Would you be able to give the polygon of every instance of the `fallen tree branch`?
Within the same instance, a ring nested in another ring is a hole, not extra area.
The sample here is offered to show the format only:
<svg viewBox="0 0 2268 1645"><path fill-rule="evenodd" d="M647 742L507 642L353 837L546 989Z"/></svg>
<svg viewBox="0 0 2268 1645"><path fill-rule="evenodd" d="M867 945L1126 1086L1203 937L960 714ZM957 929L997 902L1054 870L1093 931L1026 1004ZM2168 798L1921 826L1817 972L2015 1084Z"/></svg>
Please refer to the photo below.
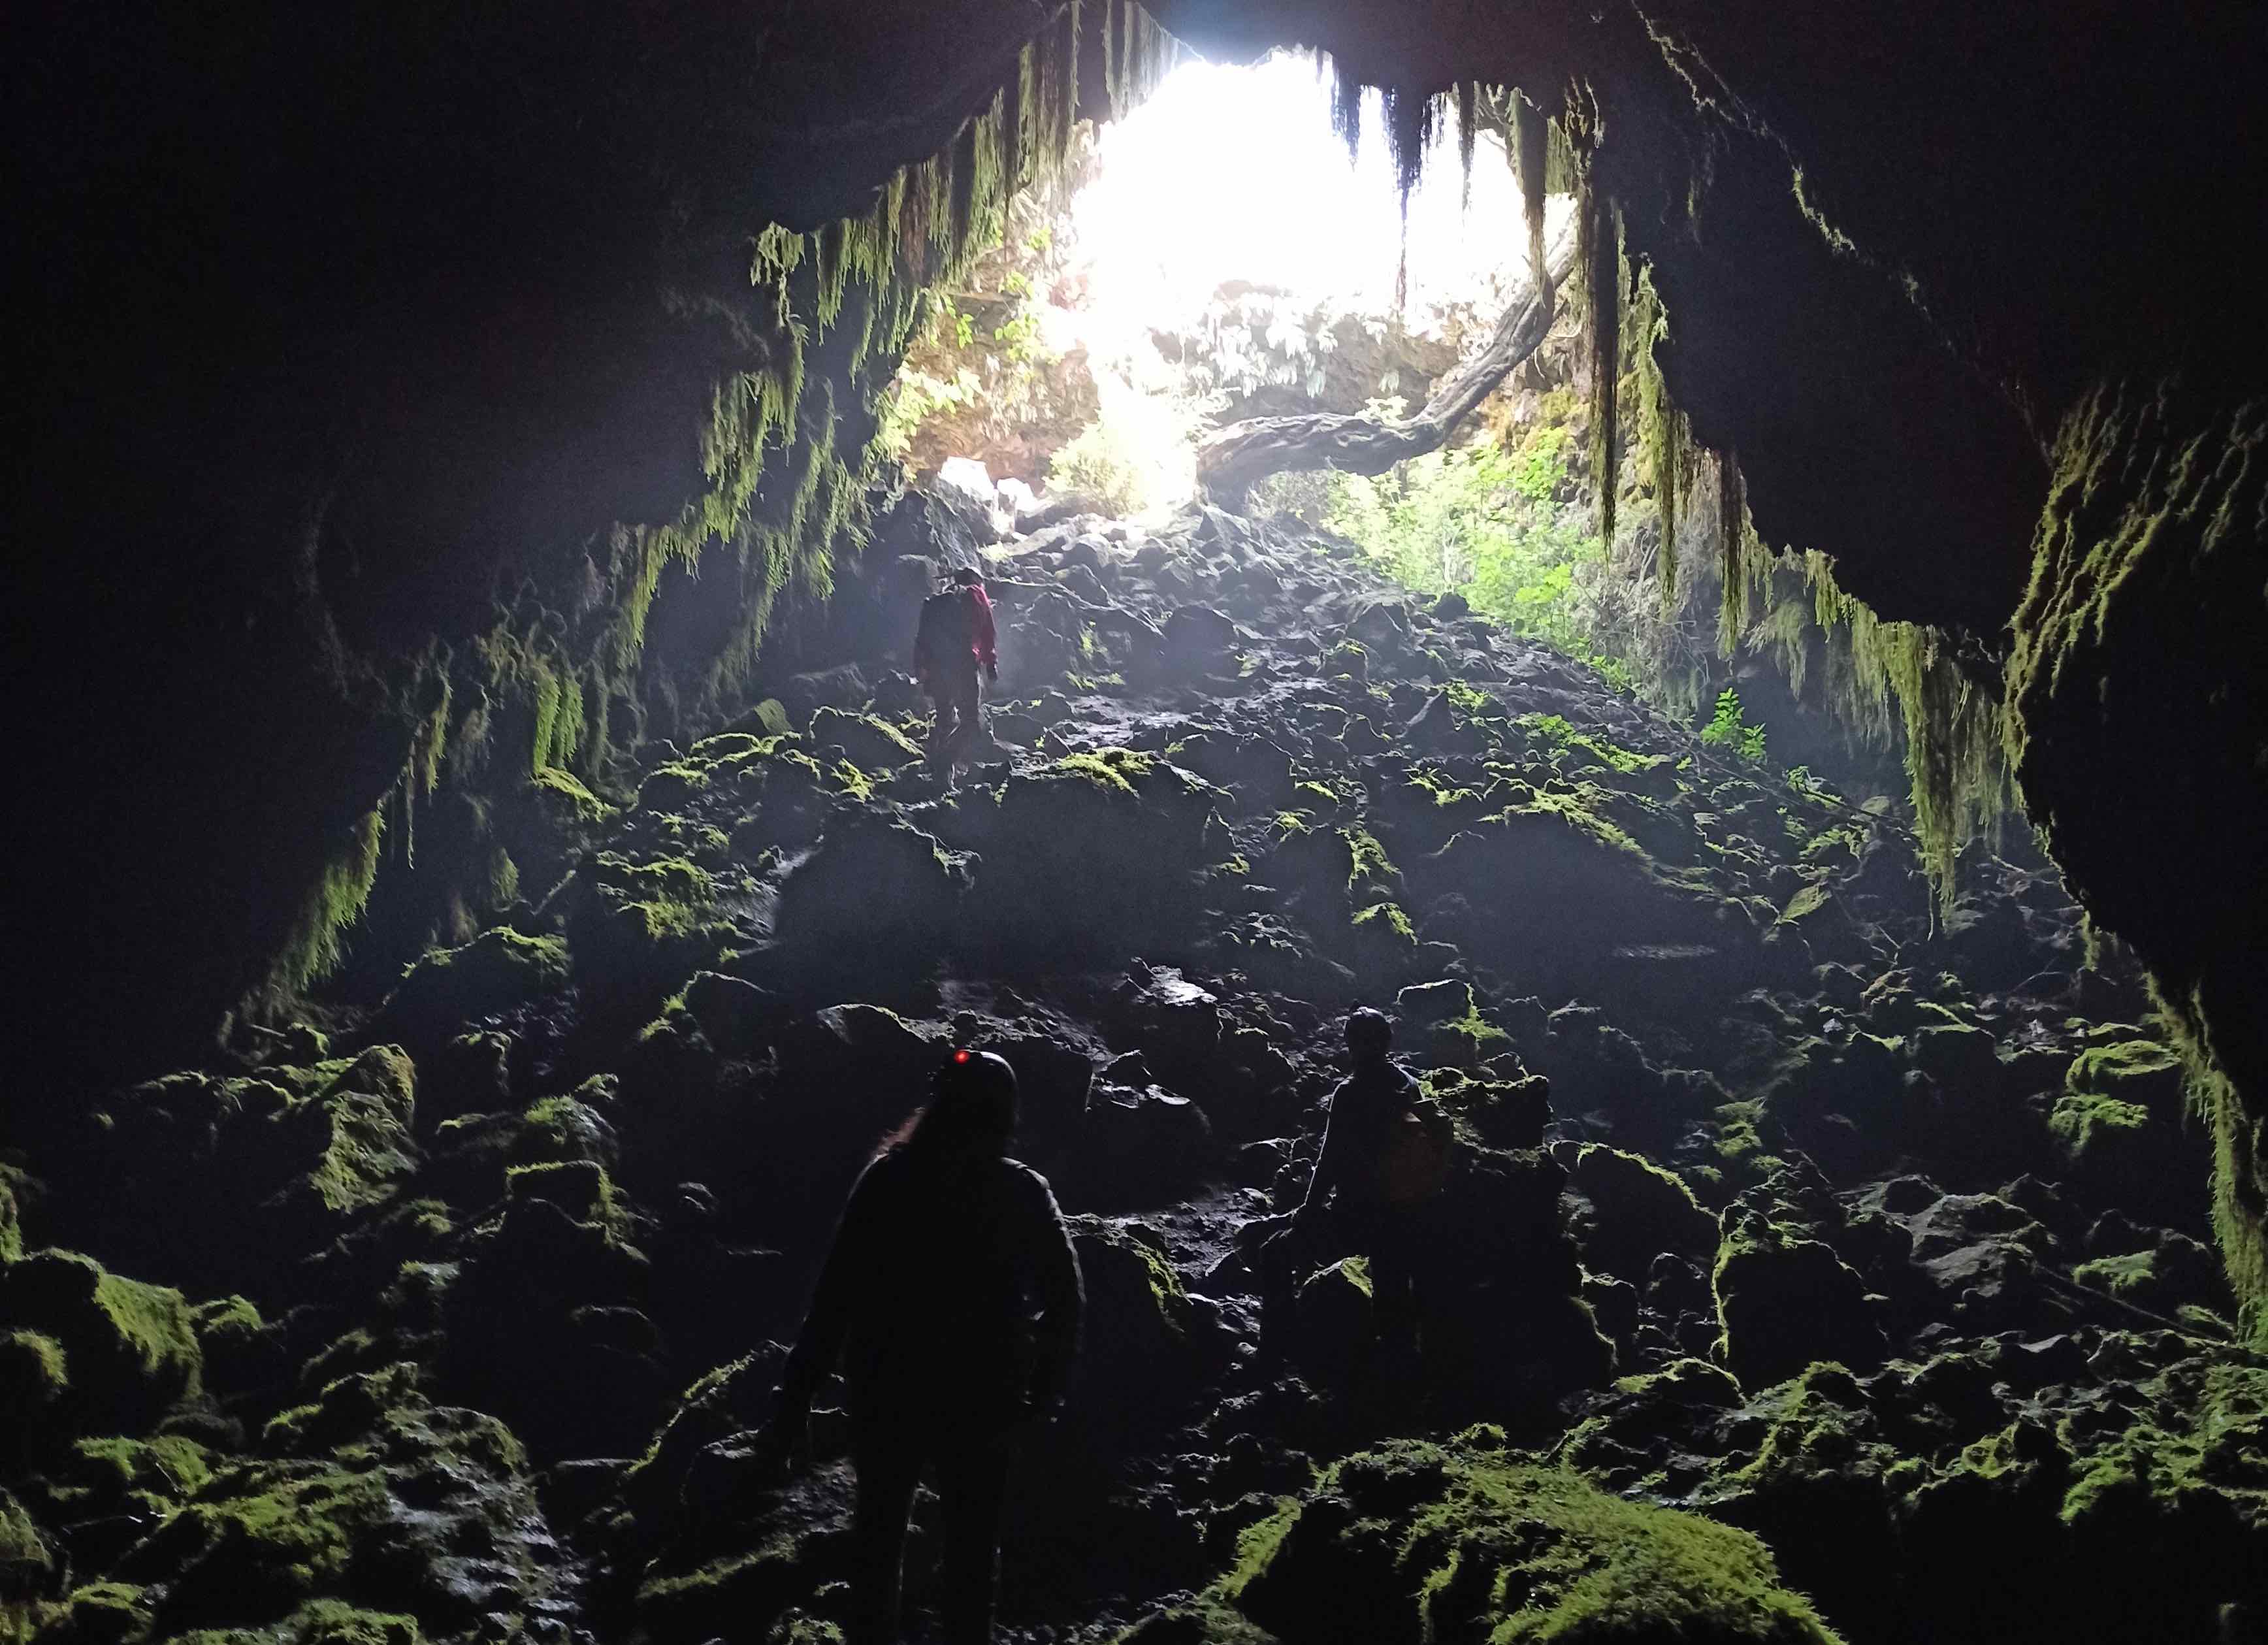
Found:
<svg viewBox="0 0 2268 1645"><path fill-rule="evenodd" d="M1197 458L1198 485L1211 501L1225 508L1241 511L1253 484L1277 472L1325 468L1365 475L1381 474L1396 463L1437 449L1506 376L1540 346L1556 315L1556 289L1572 269L1575 253L1572 237L1564 235L1546 257L1547 277L1540 287L1532 285L1511 305L1484 349L1443 378L1422 409L1405 418L1388 418L1367 413L1316 413L1242 420L1215 432L1200 443Z"/></svg>

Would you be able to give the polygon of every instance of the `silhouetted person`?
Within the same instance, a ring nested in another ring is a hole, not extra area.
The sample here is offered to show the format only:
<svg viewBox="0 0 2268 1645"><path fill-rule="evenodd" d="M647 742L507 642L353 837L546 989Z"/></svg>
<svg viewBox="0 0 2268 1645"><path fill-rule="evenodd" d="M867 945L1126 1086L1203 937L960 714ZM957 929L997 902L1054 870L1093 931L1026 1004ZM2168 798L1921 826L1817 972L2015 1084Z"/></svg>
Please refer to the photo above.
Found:
<svg viewBox="0 0 2268 1645"><path fill-rule="evenodd" d="M917 634L915 657L917 675L933 704L933 725L926 752L932 768L949 780L956 765L963 763L981 734L979 672L997 682L997 630L990 601L978 572L964 566L954 572L946 587L924 601Z"/></svg>
<svg viewBox="0 0 2268 1645"><path fill-rule="evenodd" d="M1382 1013L1365 1007L1350 1014L1344 1028L1352 1071L1332 1093L1322 1147L1307 1191L1286 1228L1263 1249L1263 1302L1270 1335L1278 1337L1292 1309L1300 1255L1322 1248L1366 1258L1376 1336L1386 1356L1406 1361L1417 1351L1418 1316L1416 1273L1423 1236L1421 1211L1439 1190L1449 1160L1451 1139L1447 1118L1422 1096L1417 1082L1389 1059L1393 1024Z"/></svg>
<svg viewBox="0 0 2268 1645"><path fill-rule="evenodd" d="M924 1464L935 1465L941 1519L941 1616L948 1645L979 1645L990 1638L1000 1527L1012 1429L1050 1413L1060 1397L1073 1354L1083 1298L1074 1250L1047 1181L1006 1154L1016 1119L1016 1078L1000 1056L956 1049L935 1077L931 1103L886 1141L851 1192L779 1390L774 1442L799 1450L813 1396L839 1361L846 1386L857 1490L851 1645L886 1645L897 1635L902 1551L912 1497Z"/></svg>

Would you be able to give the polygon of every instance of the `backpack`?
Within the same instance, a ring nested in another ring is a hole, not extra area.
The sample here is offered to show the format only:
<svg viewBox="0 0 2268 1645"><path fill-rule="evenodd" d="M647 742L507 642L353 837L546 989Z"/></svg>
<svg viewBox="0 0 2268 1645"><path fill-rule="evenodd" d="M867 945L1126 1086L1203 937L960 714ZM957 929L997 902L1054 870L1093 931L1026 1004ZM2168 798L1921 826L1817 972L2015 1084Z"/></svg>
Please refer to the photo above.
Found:
<svg viewBox="0 0 2268 1645"><path fill-rule="evenodd" d="M973 660L976 627L974 600L966 587L955 586L928 597L921 608L915 647L916 660L922 663L950 664Z"/></svg>
<svg viewBox="0 0 2268 1645"><path fill-rule="evenodd" d="M1411 1103L1393 1122L1377 1162L1377 1177L1381 1198L1386 1205L1400 1208L1411 1208L1434 1198L1446 1184L1453 1160L1454 1132L1448 1117L1429 1099L1420 1098Z"/></svg>

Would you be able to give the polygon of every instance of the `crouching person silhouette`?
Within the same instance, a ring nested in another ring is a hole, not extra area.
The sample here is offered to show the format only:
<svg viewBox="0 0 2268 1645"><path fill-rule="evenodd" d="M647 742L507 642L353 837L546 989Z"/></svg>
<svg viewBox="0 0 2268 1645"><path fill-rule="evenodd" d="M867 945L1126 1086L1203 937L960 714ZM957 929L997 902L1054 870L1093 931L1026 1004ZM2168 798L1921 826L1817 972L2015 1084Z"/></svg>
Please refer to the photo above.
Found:
<svg viewBox="0 0 2268 1645"><path fill-rule="evenodd" d="M946 1645L985 1645L991 1636L1001 1519L1015 1430L1052 1413L1070 1370L1084 1298L1070 1236L1046 1179L1006 1154L1017 1118L1015 1074L998 1055L956 1049L935 1074L930 1103L885 1141L852 1190L778 1391L773 1444L800 1451L812 1401L825 1376L839 1364L844 1377L856 1486L850 1645L887 1645L897 1637L902 1553L913 1494L924 1464L934 1468L940 1508L941 1619Z"/></svg>
<svg viewBox="0 0 2268 1645"><path fill-rule="evenodd" d="M1427 1234L1426 1213L1446 1180L1454 1148L1451 1120L1390 1058L1393 1022L1373 1008L1350 1013L1344 1027L1351 1070L1332 1095L1322 1146L1304 1202L1262 1247L1263 1347L1271 1360L1280 1354L1296 1308L1296 1290L1309 1258L1321 1250L1367 1258L1377 1358L1370 1369L1405 1390L1417 1373L1420 1345L1418 1272Z"/></svg>

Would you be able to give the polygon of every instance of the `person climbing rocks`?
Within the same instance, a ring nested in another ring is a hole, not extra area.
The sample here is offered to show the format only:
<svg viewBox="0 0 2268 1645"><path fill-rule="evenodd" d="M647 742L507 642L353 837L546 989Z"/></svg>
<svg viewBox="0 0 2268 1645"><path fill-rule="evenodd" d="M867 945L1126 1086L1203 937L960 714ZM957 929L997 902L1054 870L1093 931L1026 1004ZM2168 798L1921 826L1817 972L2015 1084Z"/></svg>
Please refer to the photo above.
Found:
<svg viewBox="0 0 2268 1645"><path fill-rule="evenodd" d="M914 650L918 681L933 704L933 725L926 752L932 769L948 780L982 735L979 672L989 681L998 680L997 634L993 611L980 573L971 567L954 569L944 586L924 601Z"/></svg>
<svg viewBox="0 0 2268 1645"><path fill-rule="evenodd" d="M1351 1070L1330 1097L1324 1140L1304 1200L1263 1249L1263 1336L1278 1344L1294 1305L1302 1258L1323 1250L1366 1258L1371 1288L1373 1322L1381 1369L1413 1364L1418 1349L1418 1264L1424 1236L1425 1211L1443 1186L1454 1153L1453 1126L1447 1118L1390 1057L1394 1025L1383 1013L1366 1007L1349 1014L1344 1030Z"/></svg>
<svg viewBox="0 0 2268 1645"><path fill-rule="evenodd" d="M770 1442L778 1457L803 1451L812 1404L824 1378L839 1365L843 1376L855 1480L850 1645L887 1645L897 1637L903 1545L915 1486L924 1464L934 1467L941 1516L941 1619L947 1645L983 1645L991 1636L1001 1517L1016 1433L1051 1416L1067 1383L1083 1307L1082 1281L1069 1235L1047 1180L1007 1154L1016 1121L1016 1076L998 1054L956 1048L935 1073L929 1103L884 1141L850 1192L799 1339L782 1371Z"/></svg>

